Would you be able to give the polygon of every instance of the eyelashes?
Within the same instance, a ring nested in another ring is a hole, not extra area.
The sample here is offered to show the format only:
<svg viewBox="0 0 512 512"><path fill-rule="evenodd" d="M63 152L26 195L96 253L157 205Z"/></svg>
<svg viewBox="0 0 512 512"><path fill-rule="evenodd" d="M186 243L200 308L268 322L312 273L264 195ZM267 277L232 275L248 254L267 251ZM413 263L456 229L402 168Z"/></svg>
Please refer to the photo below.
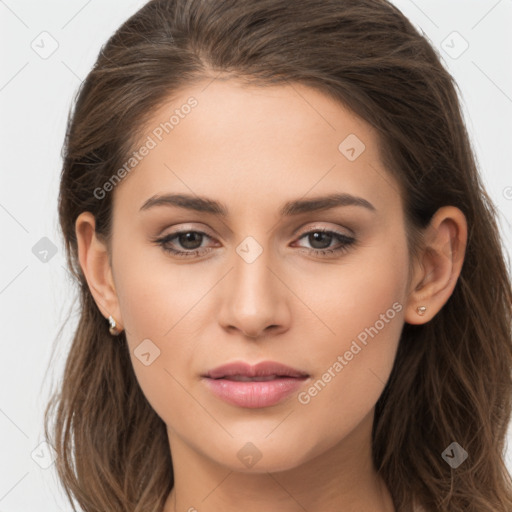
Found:
<svg viewBox="0 0 512 512"><path fill-rule="evenodd" d="M331 230L316 228L302 234L297 240L301 240L307 237L311 241L323 243L326 237L329 246L333 239L338 241L338 245L334 247L316 248L309 248L299 247L299 251L309 254L322 257L335 256L341 255L347 252L355 244L356 239L335 231ZM165 252L170 254L179 258L190 258L202 256L212 251L212 248L196 248L181 250L174 247L173 240L177 239L181 245L190 243L195 244L198 237L202 243L203 238L212 239L209 235L201 231L191 229L174 232L159 238L153 239L153 243L159 245ZM193 234L192 240L185 236ZM321 235L318 237L313 237L313 235Z"/></svg>

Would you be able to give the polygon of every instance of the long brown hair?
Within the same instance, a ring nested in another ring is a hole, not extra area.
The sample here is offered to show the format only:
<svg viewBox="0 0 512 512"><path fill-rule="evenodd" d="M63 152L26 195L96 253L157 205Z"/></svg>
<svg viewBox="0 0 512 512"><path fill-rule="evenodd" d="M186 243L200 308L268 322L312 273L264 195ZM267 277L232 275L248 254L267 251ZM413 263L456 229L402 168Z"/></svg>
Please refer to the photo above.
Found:
<svg viewBox="0 0 512 512"><path fill-rule="evenodd" d="M507 512L512 510L512 484L504 460L505 438L510 419L512 390L511 285L496 220L497 211L482 185L461 112L456 85L430 44L394 6L383 0L152 0L125 22L101 49L97 62L81 86L68 120L59 201L59 216L70 270L79 287L80 317L67 359L61 386L49 402L45 416L45 433L58 455L55 467L68 496L87 512L160 512L173 484L172 462L165 426L144 397L131 365L124 332L114 338L92 297L78 261L75 222L81 211L94 213L98 235L108 240L111 233L112 192L100 199L93 192L111 178L131 153L148 116L180 89L206 78L235 77L256 85L296 83L306 84L341 102L379 131L384 164L401 186L411 259L420 247L421 232L437 209L447 204L460 208L468 221L468 240L463 268L453 293L440 312L425 325L404 325L392 374L376 406L373 435L373 461L391 492L397 511L410 511L414 499L428 510L459 512ZM441 455L452 442L457 442L469 455L462 465L452 468Z"/></svg>

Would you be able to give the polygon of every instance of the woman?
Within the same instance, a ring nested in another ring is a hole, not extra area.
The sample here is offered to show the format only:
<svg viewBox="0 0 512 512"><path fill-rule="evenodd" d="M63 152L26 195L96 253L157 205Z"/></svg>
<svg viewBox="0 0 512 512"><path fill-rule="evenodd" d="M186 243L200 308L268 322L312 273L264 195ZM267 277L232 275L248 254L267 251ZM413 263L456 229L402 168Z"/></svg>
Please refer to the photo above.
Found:
<svg viewBox="0 0 512 512"><path fill-rule="evenodd" d="M482 185L462 117L454 83L431 46L396 8L384 0L217 1L199 0L152 0L120 27L103 48L94 67L82 85L68 125L58 210L71 270L80 285L81 314L66 365L62 388L48 406L45 429L59 456L56 467L67 493L84 511L192 511L396 511L505 512L512 509L512 484L502 457L510 415L512 348L510 329L512 294L493 206Z"/></svg>

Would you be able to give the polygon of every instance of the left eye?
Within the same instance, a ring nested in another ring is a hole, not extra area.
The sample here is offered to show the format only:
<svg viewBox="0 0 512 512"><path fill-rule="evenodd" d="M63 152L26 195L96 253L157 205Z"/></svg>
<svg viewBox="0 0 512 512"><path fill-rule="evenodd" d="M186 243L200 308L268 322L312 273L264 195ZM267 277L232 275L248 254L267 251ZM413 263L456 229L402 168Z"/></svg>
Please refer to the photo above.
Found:
<svg viewBox="0 0 512 512"><path fill-rule="evenodd" d="M170 234L158 239L154 240L154 242L161 246L163 250L177 256L184 257L196 256L200 252L208 253L211 249L208 248L205 252L196 250L201 247L201 242L204 237L211 238L205 233L198 231L193 231L189 230L187 231L181 231ZM187 249L183 251L172 248L172 241L177 239L182 247Z"/></svg>
<svg viewBox="0 0 512 512"><path fill-rule="evenodd" d="M161 246L167 252L180 257L191 257L210 252L212 248L201 249L202 242L204 237L211 239L211 237L204 232L188 230L172 233L161 238L155 239L154 242ZM355 243L355 238L333 231L320 229L315 229L301 235L298 240L300 240L307 237L309 243L317 244L321 247L304 248L307 252L322 256L327 254L340 253L348 250L349 246ZM172 247L175 238L184 250L176 249ZM337 239L339 243L338 247L332 248L331 244L334 239Z"/></svg>
<svg viewBox="0 0 512 512"><path fill-rule="evenodd" d="M309 253L320 256L326 256L334 254L340 254L348 251L350 247L356 242L356 239L335 231L322 229L318 229L318 228L305 233L299 237L299 241L303 238L307 237L309 244L319 244L321 248L313 247L312 249L306 248L305 250ZM338 240L338 245L333 248L330 243L334 240Z"/></svg>

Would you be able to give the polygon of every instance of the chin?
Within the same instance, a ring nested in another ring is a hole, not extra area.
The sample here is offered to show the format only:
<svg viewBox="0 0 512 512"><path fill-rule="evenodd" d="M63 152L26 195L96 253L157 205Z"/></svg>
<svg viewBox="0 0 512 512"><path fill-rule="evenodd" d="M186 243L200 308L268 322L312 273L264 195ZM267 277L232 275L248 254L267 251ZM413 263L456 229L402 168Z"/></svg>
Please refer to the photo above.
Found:
<svg viewBox="0 0 512 512"><path fill-rule="evenodd" d="M237 472L251 474L257 474L272 473L290 470L295 468L306 462L317 455L315 448L308 449L299 441L295 443L286 443L281 440L269 441L269 439L250 437L243 441L237 436L236 440L231 440L228 446L217 446L219 450L214 453L205 452L213 460L231 470ZM229 455L234 453L234 457Z"/></svg>

